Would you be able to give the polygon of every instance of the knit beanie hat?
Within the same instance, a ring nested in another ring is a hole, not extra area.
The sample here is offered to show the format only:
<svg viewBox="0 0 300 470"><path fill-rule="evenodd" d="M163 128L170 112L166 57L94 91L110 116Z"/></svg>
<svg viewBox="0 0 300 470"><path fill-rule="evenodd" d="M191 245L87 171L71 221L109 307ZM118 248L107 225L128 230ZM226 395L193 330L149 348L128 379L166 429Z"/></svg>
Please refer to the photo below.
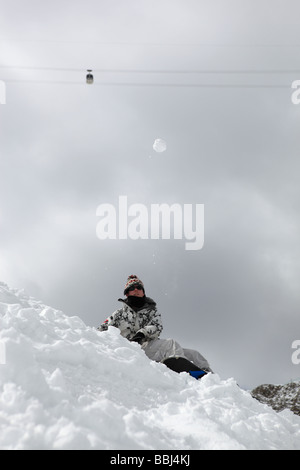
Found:
<svg viewBox="0 0 300 470"><path fill-rule="evenodd" d="M143 282L135 275L130 275L127 280L127 281L125 285L124 291L124 295L126 295L126 294L130 288L136 285L141 285L143 289L143 290L145 294L144 286Z"/></svg>

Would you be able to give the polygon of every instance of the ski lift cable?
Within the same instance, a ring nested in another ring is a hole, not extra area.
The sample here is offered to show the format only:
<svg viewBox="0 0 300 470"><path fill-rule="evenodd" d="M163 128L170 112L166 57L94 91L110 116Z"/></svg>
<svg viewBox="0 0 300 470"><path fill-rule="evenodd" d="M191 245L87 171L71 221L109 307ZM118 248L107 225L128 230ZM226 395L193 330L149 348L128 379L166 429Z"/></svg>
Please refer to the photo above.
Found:
<svg viewBox="0 0 300 470"><path fill-rule="evenodd" d="M96 73L98 73L137 74L213 74L254 74L295 74L300 73L300 69L263 69L259 70L247 69L234 69L230 70L220 69L206 69L202 70L196 69L184 70L180 69L147 69L114 69L94 68L90 70ZM45 71L62 72L77 72L81 73L87 69L79 68L51 67L29 66L7 65L0 65L0 69L9 69Z"/></svg>
<svg viewBox="0 0 300 470"><path fill-rule="evenodd" d="M222 83L218 84L205 83L201 84L193 83L189 84L175 83L148 83L126 82L97 82L92 85L97 86L128 87L157 87L180 88L226 88L230 89L237 88L245 89L250 88L257 89L261 88L278 89L289 89L291 85L271 84L226 84ZM27 83L46 84L73 85L77 85L86 86L84 81L41 80L35 79L9 79L4 81L7 83Z"/></svg>
<svg viewBox="0 0 300 470"><path fill-rule="evenodd" d="M221 43L195 43L153 42L141 42L119 41L86 40L58 39L40 39L10 38L0 37L0 42L44 43L57 44L92 44L105 46L146 47L181 47L222 48L299 48L300 44L284 44L280 43L266 44L258 43L260 44L246 44L238 43L240 44L228 43L227 44Z"/></svg>

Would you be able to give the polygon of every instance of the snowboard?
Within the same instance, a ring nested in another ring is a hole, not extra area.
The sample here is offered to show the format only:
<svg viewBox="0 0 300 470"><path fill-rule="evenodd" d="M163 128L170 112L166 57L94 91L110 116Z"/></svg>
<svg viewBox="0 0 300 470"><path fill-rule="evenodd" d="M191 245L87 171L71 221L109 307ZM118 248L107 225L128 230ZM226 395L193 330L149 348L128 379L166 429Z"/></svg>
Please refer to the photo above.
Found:
<svg viewBox="0 0 300 470"><path fill-rule="evenodd" d="M185 358L183 357L179 357L175 356L177 357L171 357L164 360L163 363L169 368L174 371L178 373L183 372L187 372L192 376L197 379L199 379L203 377L203 376L207 374L207 372L201 369L193 363Z"/></svg>

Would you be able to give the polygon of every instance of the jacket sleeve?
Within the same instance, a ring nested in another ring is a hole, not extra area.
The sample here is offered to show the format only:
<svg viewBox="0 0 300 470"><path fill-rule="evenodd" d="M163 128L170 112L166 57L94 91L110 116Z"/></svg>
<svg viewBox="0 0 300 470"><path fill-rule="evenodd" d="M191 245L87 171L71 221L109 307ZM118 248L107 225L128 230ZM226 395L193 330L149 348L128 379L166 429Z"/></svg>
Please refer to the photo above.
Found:
<svg viewBox="0 0 300 470"><path fill-rule="evenodd" d="M139 331L145 335L146 339L154 339L158 338L163 329L163 327L161 315L157 310L156 308L152 309L151 310L147 316L146 322L143 326Z"/></svg>
<svg viewBox="0 0 300 470"><path fill-rule="evenodd" d="M108 327L111 326L118 326L118 319L122 310L123 309L118 309L103 322L103 323L96 329L100 331L104 331L108 330Z"/></svg>

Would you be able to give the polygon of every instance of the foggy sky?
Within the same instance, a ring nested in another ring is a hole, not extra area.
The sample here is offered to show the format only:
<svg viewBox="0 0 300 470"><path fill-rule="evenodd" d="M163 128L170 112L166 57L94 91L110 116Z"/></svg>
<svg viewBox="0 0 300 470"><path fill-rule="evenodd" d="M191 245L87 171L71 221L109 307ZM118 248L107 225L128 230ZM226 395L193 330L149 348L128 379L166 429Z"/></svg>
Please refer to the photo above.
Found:
<svg viewBox="0 0 300 470"><path fill-rule="evenodd" d="M6 83L6 104L0 107L0 279L12 287L25 288L29 294L70 315L78 315L89 325L96 327L117 308L128 275L136 274L143 280L147 294L155 300L163 317L164 329L162 337L172 337L184 346L198 349L222 378L234 377L241 386L252 388L262 383L283 383L300 377L299 366L292 363L292 342L299 338L299 237L300 233L299 204L299 141L300 107L291 102L292 82L300 78L299 60L300 40L298 21L300 7L297 1L221 0L209 3L202 1L50 1L0 1L0 79ZM205 204L204 247L197 251L185 251L185 240L98 240L96 208L105 203L117 206L121 195L127 196L129 205L140 204L150 208L151 204ZM165 139L167 150L159 154L152 148L156 138ZM93 69L94 85L85 84L86 69Z"/></svg>

